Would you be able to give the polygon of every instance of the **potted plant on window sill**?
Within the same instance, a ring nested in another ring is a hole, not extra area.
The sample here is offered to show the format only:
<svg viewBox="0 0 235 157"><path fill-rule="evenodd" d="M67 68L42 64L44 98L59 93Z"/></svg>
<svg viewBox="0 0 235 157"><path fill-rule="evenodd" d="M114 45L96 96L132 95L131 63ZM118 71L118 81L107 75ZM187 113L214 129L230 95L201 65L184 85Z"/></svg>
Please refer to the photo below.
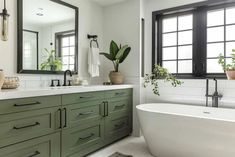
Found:
<svg viewBox="0 0 235 157"><path fill-rule="evenodd" d="M110 48L110 53L100 53L100 55L102 55L106 57L108 59L113 62L114 67L114 71L111 71L109 75L111 83L116 85L121 84L123 84L124 80L124 76L123 75L119 70L119 65L124 62L124 61L130 53L131 49L128 45L118 47L118 46L115 41L111 41Z"/></svg>
<svg viewBox="0 0 235 157"><path fill-rule="evenodd" d="M230 80L235 80L235 49L232 50L233 53L231 54L232 58L232 63L230 64L226 64L225 59L225 57L221 54L220 54L218 63L221 65L227 76L227 79Z"/></svg>

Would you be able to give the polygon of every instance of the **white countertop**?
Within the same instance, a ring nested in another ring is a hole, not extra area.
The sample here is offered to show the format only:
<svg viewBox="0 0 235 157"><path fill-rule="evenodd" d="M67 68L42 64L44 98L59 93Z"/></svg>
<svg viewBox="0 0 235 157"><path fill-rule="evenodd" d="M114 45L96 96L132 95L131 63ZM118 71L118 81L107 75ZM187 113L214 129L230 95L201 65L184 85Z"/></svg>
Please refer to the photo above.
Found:
<svg viewBox="0 0 235 157"><path fill-rule="evenodd" d="M27 89L23 89L5 90L1 90L0 93L0 100L15 99L19 98L38 97L42 96L59 95L77 93L90 92L99 91L103 91L112 90L123 89L132 88L135 86L131 85L111 85L107 86L99 85L93 85L89 86L80 86L62 87L53 87L43 88Z"/></svg>

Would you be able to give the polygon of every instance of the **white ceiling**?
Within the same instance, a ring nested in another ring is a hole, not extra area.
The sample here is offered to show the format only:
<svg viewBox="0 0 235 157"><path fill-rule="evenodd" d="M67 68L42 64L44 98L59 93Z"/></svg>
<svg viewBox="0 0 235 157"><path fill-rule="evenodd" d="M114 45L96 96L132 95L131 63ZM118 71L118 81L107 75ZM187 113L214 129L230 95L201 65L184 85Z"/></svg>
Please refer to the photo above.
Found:
<svg viewBox="0 0 235 157"><path fill-rule="evenodd" d="M59 23L66 21L69 21L75 18L75 13L74 9L69 8L51 1L47 0L24 0L23 7L24 8L23 11L24 23L28 24L41 25L43 26L52 24ZM41 13L44 15L42 16L38 16L37 13Z"/></svg>
<svg viewBox="0 0 235 157"><path fill-rule="evenodd" d="M107 6L111 5L122 2L126 1L128 0L91 0L94 1L101 5L102 6Z"/></svg>

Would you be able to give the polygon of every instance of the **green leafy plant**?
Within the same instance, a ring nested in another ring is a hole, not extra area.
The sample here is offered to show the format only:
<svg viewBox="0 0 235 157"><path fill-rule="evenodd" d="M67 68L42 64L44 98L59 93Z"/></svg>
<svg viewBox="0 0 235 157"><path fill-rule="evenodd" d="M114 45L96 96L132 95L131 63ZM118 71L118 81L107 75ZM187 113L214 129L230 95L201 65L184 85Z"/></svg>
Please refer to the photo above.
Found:
<svg viewBox="0 0 235 157"><path fill-rule="evenodd" d="M182 84L184 82L182 82L176 78L176 77L169 73L169 71L165 68L161 67L161 66L156 64L152 73L150 74L146 74L144 78L144 85L145 89L149 84L152 86L153 86L153 93L159 96L160 96L159 87L158 81L160 80L164 80L164 82L170 82L173 87L176 87Z"/></svg>
<svg viewBox="0 0 235 157"><path fill-rule="evenodd" d="M56 71L60 71L62 70L62 66L63 66L62 62L60 58L56 57L56 51L54 50L49 51L49 50L45 48L46 54L47 52L47 57L46 61L41 64L41 70L47 70Z"/></svg>
<svg viewBox="0 0 235 157"><path fill-rule="evenodd" d="M113 62L114 68L114 72L119 72L119 64L123 63L125 59L126 59L129 54L131 50L131 47L127 46L129 45L121 46L121 44L118 48L118 45L115 43L117 42L111 41L110 48L110 52L108 53L100 53L100 55L102 55L106 57L108 59Z"/></svg>
<svg viewBox="0 0 235 157"><path fill-rule="evenodd" d="M219 57L219 61L218 62L222 67L224 71L234 71L235 69L235 49L232 50L233 53L231 54L232 58L232 63L230 64L226 64L226 63L224 55L220 54Z"/></svg>

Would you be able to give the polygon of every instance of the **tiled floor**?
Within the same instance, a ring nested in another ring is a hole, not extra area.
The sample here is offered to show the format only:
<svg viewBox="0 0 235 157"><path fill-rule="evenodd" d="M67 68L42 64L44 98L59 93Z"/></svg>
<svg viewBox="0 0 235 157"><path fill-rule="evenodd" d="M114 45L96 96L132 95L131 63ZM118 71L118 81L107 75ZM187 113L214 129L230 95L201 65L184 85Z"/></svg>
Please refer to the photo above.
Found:
<svg viewBox="0 0 235 157"><path fill-rule="evenodd" d="M139 138L135 137L129 137L122 140L121 141L107 147L95 153L88 156L89 157L107 157L112 154L116 152L119 152L124 154L131 155L134 157L153 157L149 152L143 137Z"/></svg>

